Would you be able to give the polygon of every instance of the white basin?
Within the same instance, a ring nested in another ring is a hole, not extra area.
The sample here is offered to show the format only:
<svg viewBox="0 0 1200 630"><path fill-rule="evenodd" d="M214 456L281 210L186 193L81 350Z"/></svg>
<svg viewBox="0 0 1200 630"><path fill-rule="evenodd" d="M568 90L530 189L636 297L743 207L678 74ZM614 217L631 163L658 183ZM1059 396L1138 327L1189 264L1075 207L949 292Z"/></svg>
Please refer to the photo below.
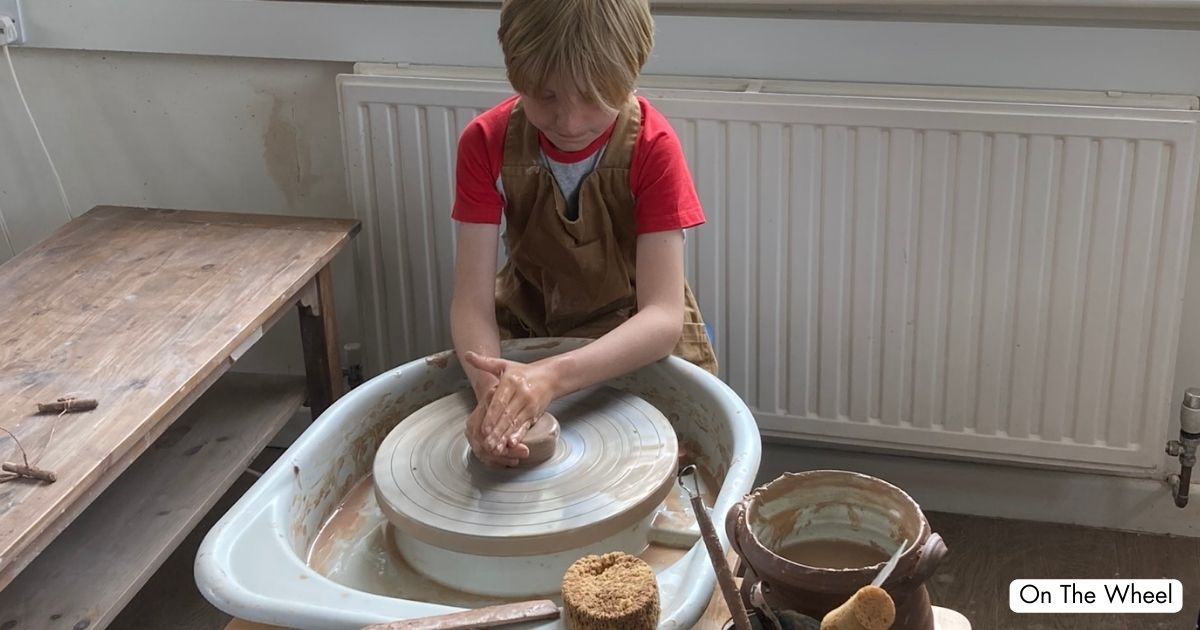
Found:
<svg viewBox="0 0 1200 630"><path fill-rule="evenodd" d="M371 473L375 450L399 421L426 404L469 386L452 351L407 363L368 381L331 406L217 524L201 544L194 572L200 591L215 607L240 618L299 629L349 629L386 621L457 612L463 608L404 596L387 596L345 586L311 569L304 561L319 530L356 483ZM761 458L761 441L752 413L730 388L708 373L676 357L670 357L607 384L638 395L660 409L671 422L691 459L714 474L720 486L712 512L722 544L727 546L723 524L726 512L752 488ZM690 628L702 617L716 581L702 542L697 542L682 557L657 571L662 609L660 628ZM587 340L570 339L506 341L503 356L516 360L531 361L582 346ZM544 629L563 628L561 620L528 624L522 627Z"/></svg>

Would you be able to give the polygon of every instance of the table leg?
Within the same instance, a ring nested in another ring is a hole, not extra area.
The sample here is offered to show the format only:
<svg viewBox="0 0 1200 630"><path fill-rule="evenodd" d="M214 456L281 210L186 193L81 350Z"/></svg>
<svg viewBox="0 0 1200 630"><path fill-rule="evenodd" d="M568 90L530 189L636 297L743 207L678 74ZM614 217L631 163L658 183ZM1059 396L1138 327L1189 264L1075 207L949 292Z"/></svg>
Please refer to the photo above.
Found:
<svg viewBox="0 0 1200 630"><path fill-rule="evenodd" d="M328 265L322 268L302 293L298 304L307 383L309 406L315 419L345 392L338 350L333 298L331 269Z"/></svg>

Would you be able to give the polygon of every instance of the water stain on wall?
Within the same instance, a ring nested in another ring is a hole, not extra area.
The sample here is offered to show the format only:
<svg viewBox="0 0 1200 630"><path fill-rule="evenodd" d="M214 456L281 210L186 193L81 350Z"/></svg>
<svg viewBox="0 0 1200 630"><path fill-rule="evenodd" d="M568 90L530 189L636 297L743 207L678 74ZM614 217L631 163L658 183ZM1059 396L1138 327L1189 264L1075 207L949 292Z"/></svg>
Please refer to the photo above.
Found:
<svg viewBox="0 0 1200 630"><path fill-rule="evenodd" d="M263 155L268 172L291 206L296 206L299 200L308 196L319 179L319 175L313 175L309 143L296 120L295 103L277 93L267 93L271 100L271 108L263 135Z"/></svg>

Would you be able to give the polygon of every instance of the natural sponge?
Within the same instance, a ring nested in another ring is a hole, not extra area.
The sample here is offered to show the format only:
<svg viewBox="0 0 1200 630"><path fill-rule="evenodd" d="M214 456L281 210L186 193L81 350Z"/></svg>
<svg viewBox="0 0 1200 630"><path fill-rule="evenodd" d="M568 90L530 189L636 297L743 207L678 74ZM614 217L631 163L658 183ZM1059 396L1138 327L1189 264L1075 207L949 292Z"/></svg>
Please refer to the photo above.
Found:
<svg viewBox="0 0 1200 630"><path fill-rule="evenodd" d="M567 571L562 582L562 594L567 628L574 630L653 630L657 627L660 614L659 592L655 574L648 564L639 558L622 552L615 552L602 555L590 555L577 560Z"/></svg>
<svg viewBox="0 0 1200 630"><path fill-rule="evenodd" d="M895 621L896 612L893 600L885 590L875 586L864 586L858 590L852 598L839 607L829 612L822 620L821 628L831 630L888 630Z"/></svg>

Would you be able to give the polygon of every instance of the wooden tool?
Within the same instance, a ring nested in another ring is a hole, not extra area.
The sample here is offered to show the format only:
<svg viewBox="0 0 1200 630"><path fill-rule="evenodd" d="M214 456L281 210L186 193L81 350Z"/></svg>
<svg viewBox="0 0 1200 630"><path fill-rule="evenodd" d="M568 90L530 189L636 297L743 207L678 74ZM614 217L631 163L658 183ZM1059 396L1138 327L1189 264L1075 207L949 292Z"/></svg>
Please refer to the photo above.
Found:
<svg viewBox="0 0 1200 630"><path fill-rule="evenodd" d="M710 560L714 568L720 589L731 614L737 630L751 630L750 622L742 600L739 595L715 529L704 505L699 490L698 484L694 482L695 492L683 483L685 476L695 476L695 465L691 464L681 469L679 475L679 484L688 493L691 506L701 532L701 537L705 543Z"/></svg>
<svg viewBox="0 0 1200 630"><path fill-rule="evenodd" d="M38 413L72 413L92 410L98 408L98 401L94 399L80 399L72 397L64 397L50 403L37 403Z"/></svg>
<svg viewBox="0 0 1200 630"><path fill-rule="evenodd" d="M0 466L0 470L26 478L40 480L49 483L53 483L58 479L54 472L36 467L31 465L23 465L10 462L5 462Z"/></svg>
<svg viewBox="0 0 1200 630"><path fill-rule="evenodd" d="M505 604L455 613L370 625L362 630L465 630L471 628L490 628L522 622L555 619L561 615L557 605L548 599Z"/></svg>

